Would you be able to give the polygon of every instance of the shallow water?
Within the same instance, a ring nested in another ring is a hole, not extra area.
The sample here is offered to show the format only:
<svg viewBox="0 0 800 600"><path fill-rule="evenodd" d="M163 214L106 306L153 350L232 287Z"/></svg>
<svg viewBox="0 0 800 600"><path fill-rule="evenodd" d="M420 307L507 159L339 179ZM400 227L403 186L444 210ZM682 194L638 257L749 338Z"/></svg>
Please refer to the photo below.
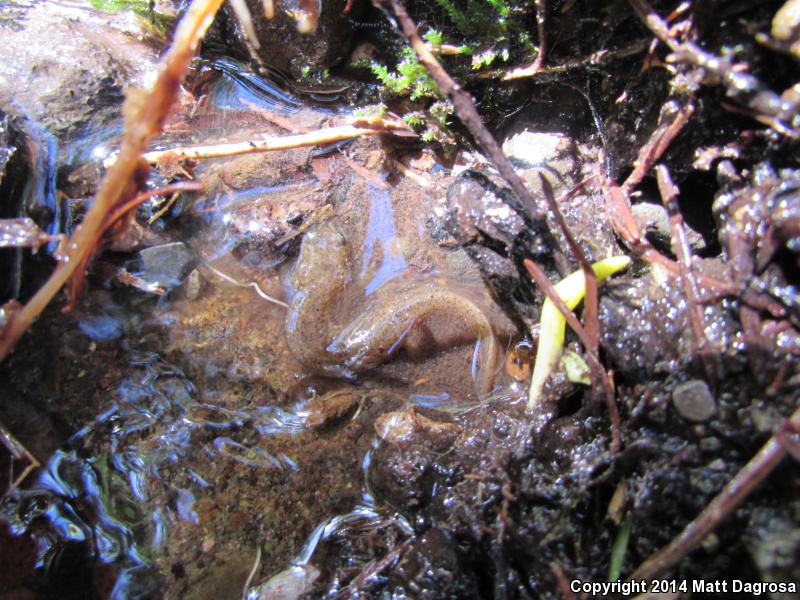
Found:
<svg viewBox="0 0 800 600"><path fill-rule="evenodd" d="M193 254L198 289L189 294L186 283L157 300L126 289L92 292L71 321L49 321L51 341L85 349L99 360L71 362L63 376L71 382L83 377L85 392L64 391L52 413L58 416L85 402L81 415L91 415L46 462L42 470L3 502L3 513L12 525L10 534L29 541L36 553L30 588L46 595L63 586L64 592L114 597L231 597L240 595L259 546L263 552L256 585L294 565L307 585L320 547L352 531L395 531L406 537L412 529L401 515L375 501L370 484L371 457L380 444L373 425L378 416L407 405L453 413L474 405L477 399L505 385L499 356L511 328L466 257L427 238L426 219L448 183L443 173L433 176L433 190L383 173L384 150L377 141L364 140L325 154L297 151L282 155L210 161L194 173L208 184L208 194L182 200L179 209L156 225L160 242L183 241ZM230 125L234 114L256 122L260 110L299 119L300 127L329 118L330 112L301 111L291 98L258 90L218 62L223 73L192 120L207 124L207 137L258 135ZM329 238L313 253L310 240L327 230L345 238L340 280L331 281ZM74 161L104 158L107 135L79 139L69 152ZM348 159L369 162L373 174L366 179L350 168ZM334 408L330 399L343 391L353 401ZM170 141L186 141L178 126L167 136ZM301 267L307 273L304 284L297 279Z"/></svg>

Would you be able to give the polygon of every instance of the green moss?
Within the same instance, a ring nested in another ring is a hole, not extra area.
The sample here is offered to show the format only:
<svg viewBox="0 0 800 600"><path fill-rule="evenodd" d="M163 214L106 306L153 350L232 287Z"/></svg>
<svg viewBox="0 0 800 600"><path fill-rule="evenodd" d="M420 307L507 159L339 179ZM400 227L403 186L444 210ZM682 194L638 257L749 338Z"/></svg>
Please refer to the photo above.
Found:
<svg viewBox="0 0 800 600"><path fill-rule="evenodd" d="M355 117L364 118L380 118L386 115L387 109L386 105L381 103L377 104L369 105L356 109L353 113Z"/></svg>
<svg viewBox="0 0 800 600"><path fill-rule="evenodd" d="M532 2L514 2L505 0L436 0L463 39L465 54L471 54L473 58L471 68L476 70L491 65L498 59L507 63L514 54L529 55L537 51L530 34L532 10Z"/></svg>
<svg viewBox="0 0 800 600"><path fill-rule="evenodd" d="M422 98L438 98L442 96L438 87L427 71L418 61L414 52L411 48L405 47L402 52L400 61L394 71L390 71L387 67L378 63L372 63L371 67L372 71L390 94L401 97L408 96L413 102Z"/></svg>
<svg viewBox="0 0 800 600"><path fill-rule="evenodd" d="M440 59L448 71L458 80L469 73L498 63L531 62L536 49L529 31L535 22L532 2L508 0L436 0L430 6L434 12L426 21L442 25L434 29L428 29L422 36L434 53L442 53ZM408 99L415 104L403 118L418 131L423 141L449 142L452 138L448 131L448 122L453 110L427 71L419 62L413 50L406 46L400 53L394 67L372 61L370 68L380 84L380 94L387 99ZM447 54L441 52L443 46L449 46ZM457 54L452 51L453 47L459 48Z"/></svg>
<svg viewBox="0 0 800 600"><path fill-rule="evenodd" d="M90 4L97 10L105 12L116 13L131 11L146 22L151 29L153 33L163 36L167 34L175 20L174 15L163 14L156 10L155 4L149 0L89 0Z"/></svg>

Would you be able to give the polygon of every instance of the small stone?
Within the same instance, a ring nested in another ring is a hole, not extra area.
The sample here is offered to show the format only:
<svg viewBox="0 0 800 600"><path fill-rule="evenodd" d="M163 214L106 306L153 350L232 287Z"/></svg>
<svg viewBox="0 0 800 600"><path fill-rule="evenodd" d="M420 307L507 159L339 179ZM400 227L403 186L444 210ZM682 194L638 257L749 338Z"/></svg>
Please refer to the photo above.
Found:
<svg viewBox="0 0 800 600"><path fill-rule="evenodd" d="M502 149L508 157L531 166L546 166L553 161L560 160L566 155L574 155L574 142L568 137L559 133L523 131L510 137L503 142Z"/></svg>
<svg viewBox="0 0 800 600"><path fill-rule="evenodd" d="M82 318L78 323L79 329L89 338L96 341L105 342L120 338L123 332L123 324L119 319L106 315L92 315Z"/></svg>
<svg viewBox="0 0 800 600"><path fill-rule="evenodd" d="M195 299L199 296L202 289L202 280L198 269L193 269L187 277L181 289L183 298L190 301Z"/></svg>
<svg viewBox="0 0 800 600"><path fill-rule="evenodd" d="M671 248L672 233L667 210L662 205L643 202L632 206L631 210L635 221L639 227L646 235L651 236L653 242L665 248ZM691 251L696 252L705 248L705 242L702 235L684 223L684 228Z"/></svg>
<svg viewBox="0 0 800 600"><path fill-rule="evenodd" d="M174 242L144 249L139 252L141 262L140 271L136 274L146 281L167 289L178 285L188 273L191 267L192 255L188 248L181 242Z"/></svg>
<svg viewBox="0 0 800 600"><path fill-rule="evenodd" d="M716 413L716 408L715 401L706 383L700 380L690 380L677 385L672 394L672 399L676 410L682 417L695 422L701 422L709 419Z"/></svg>

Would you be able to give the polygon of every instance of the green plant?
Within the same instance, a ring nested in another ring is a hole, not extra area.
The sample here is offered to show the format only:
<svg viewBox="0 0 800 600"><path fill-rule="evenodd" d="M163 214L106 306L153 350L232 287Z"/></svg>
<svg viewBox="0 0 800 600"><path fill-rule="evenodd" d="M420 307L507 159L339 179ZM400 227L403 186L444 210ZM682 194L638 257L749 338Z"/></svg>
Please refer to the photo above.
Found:
<svg viewBox="0 0 800 600"><path fill-rule="evenodd" d="M405 47L402 52L400 61L397 65L396 70L392 72L386 66L373 62L371 66L371 70L385 87L387 91L394 95L403 97L408 96L413 102L422 98L438 98L442 95L436 84L427 71L418 61L414 52L411 48Z"/></svg>
<svg viewBox="0 0 800 600"><path fill-rule="evenodd" d="M176 15L163 13L156 8L155 3L150 0L89 0L92 7L98 10L111 13L118 13L128 11L135 13L138 17L148 24L153 33L160 35L166 35L170 29Z"/></svg>
<svg viewBox="0 0 800 600"><path fill-rule="evenodd" d="M511 2L507 0L467 0L457 5L455 0L435 0L464 39L465 46L469 51L464 53L473 55L471 67L476 70L491 65L498 58L504 62L508 62L514 52L534 53L536 49L529 32L530 24L527 19L530 9L531 2Z"/></svg>

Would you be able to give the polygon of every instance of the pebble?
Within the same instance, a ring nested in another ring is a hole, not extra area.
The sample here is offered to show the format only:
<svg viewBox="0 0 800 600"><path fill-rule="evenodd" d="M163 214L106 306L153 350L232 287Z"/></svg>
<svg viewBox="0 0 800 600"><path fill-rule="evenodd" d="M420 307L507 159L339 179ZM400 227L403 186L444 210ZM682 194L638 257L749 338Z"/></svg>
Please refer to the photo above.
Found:
<svg viewBox="0 0 800 600"><path fill-rule="evenodd" d="M182 242L174 242L142 249L139 253L141 264L141 269L138 275L146 281L156 284L160 287L167 289L178 285L189 272L193 258L189 249Z"/></svg>
<svg viewBox="0 0 800 600"><path fill-rule="evenodd" d="M672 394L672 400L676 410L683 417L691 421L698 422L702 422L711 418L716 413L716 406L715 401L706 383L703 381L695 379L680 383L675 388Z"/></svg>

